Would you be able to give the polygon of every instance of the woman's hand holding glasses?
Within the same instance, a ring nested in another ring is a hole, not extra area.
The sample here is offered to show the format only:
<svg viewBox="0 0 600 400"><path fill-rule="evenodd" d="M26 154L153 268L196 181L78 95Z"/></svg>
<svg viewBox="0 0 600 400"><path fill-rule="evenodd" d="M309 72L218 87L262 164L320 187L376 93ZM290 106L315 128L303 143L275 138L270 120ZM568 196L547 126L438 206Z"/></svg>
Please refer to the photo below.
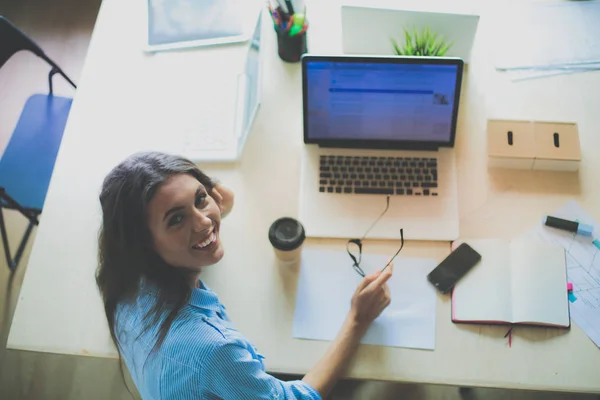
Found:
<svg viewBox="0 0 600 400"><path fill-rule="evenodd" d="M393 271L393 264L391 264L383 271L378 270L374 273L367 275L358 286L351 300L351 309L348 316L359 328L366 330L371 323L376 319L391 302L389 287L386 282L391 278Z"/></svg>
<svg viewBox="0 0 600 400"><path fill-rule="evenodd" d="M392 277L393 267L391 261L386 269L365 276L357 288L351 300L351 308L336 338L323 358L304 376L303 380L311 385L325 398L328 394L350 360L371 323L376 319L391 302L390 292L386 282Z"/></svg>

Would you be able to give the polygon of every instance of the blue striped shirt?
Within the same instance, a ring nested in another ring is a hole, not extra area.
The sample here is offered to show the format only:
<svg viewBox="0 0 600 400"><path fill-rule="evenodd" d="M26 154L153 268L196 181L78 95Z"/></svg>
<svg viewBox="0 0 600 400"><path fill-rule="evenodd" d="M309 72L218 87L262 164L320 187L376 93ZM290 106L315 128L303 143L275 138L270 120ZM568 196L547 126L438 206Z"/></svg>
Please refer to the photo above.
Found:
<svg viewBox="0 0 600 400"><path fill-rule="evenodd" d="M278 399L282 400L303 399L321 399L320 393L301 380L284 382L266 373L262 356L244 336L234 328L224 306L220 303L216 294L200 282L200 288L194 288L189 302L181 311L173 323L159 351L151 352L161 320L144 334L142 330L146 323L143 318L157 300L155 293L147 287L142 289L136 301L131 304L121 304L117 310L117 338L123 359L143 399Z"/></svg>

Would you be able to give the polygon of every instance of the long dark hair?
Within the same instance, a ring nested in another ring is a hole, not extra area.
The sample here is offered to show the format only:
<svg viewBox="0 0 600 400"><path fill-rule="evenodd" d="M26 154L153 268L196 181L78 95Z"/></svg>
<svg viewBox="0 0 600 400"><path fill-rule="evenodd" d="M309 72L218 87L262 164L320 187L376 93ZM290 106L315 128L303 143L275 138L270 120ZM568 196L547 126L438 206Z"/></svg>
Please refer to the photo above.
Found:
<svg viewBox="0 0 600 400"><path fill-rule="evenodd" d="M96 274L96 281L102 297L111 335L121 358L121 352L117 337L117 306L136 300L142 280L156 288L157 300L146 316L144 331L161 321L153 350L160 348L175 318L189 299L192 291L188 274L185 269L171 267L154 250L152 238L147 222L147 207L160 186L174 174L188 174L194 177L205 186L210 196L215 183L197 168L194 163L184 158L159 152L146 152L132 155L113 169L104 180L100 196L103 219L99 237L99 247L98 251L99 263Z"/></svg>

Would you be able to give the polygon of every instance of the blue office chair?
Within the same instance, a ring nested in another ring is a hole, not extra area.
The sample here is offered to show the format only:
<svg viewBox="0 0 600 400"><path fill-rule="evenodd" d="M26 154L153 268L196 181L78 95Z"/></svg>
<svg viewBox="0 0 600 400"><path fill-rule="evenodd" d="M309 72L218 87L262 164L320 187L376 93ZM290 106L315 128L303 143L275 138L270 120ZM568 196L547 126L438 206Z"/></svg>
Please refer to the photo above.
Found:
<svg viewBox="0 0 600 400"><path fill-rule="evenodd" d="M72 102L72 98L59 97L53 94L53 76L59 73L73 88L77 87L55 62L50 59L36 43L4 17L0 16L0 68L16 53L22 50L30 51L50 65L51 69L48 76L49 94L34 94L26 101L16 127L0 161L0 229L7 262L11 271L15 270L26 246L33 228L39 224L38 218L42 211L48 187ZM18 210L29 222L13 259L11 256L3 213L3 208Z"/></svg>

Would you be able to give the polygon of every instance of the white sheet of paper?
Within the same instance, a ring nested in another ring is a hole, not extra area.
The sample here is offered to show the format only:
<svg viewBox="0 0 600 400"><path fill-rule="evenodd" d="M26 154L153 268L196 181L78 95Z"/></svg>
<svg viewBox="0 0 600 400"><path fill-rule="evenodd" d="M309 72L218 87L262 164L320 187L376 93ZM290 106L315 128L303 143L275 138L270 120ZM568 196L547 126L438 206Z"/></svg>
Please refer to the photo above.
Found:
<svg viewBox="0 0 600 400"><path fill-rule="evenodd" d="M600 246L600 226L576 201L572 200L551 214L552 216L593 225L594 229L594 238L586 237L546 226L541 223L527 234L562 246L566 250L567 278L573 285L573 296L570 302L570 312L571 318L590 338L600 348Z"/></svg>
<svg viewBox="0 0 600 400"><path fill-rule="evenodd" d="M350 308L351 298L362 279L352 267L351 259L346 252L310 250L306 248L303 252L298 284L293 329L294 338L330 341L335 338ZM388 282L392 300L390 305L373 323L360 343L368 344L433 350L435 346L436 290L426 279L427 274L436 267L437 261L428 259L397 257L394 261L394 273ZM363 254L361 265L366 274L370 273L382 268L387 262L389 255Z"/></svg>
<svg viewBox="0 0 600 400"><path fill-rule="evenodd" d="M496 55L496 67L501 68L528 67L546 67L551 66L558 67L569 66L585 63L600 63L600 26L597 22L600 17L600 1L570 2L552 1L550 2L533 2L525 5L521 2L515 2L510 6L505 6L498 12L501 17L496 19L494 29L499 33L494 48ZM510 21L510 29L506 29L506 21Z"/></svg>
<svg viewBox="0 0 600 400"><path fill-rule="evenodd" d="M551 1L527 3L523 2L513 2L514 6L505 5L497 11L493 29L502 34L497 34L494 48L496 67L509 75L514 82L566 74L591 71L600 69L600 25L596 23L600 17L600 1ZM510 21L510 29L506 29L506 21Z"/></svg>

